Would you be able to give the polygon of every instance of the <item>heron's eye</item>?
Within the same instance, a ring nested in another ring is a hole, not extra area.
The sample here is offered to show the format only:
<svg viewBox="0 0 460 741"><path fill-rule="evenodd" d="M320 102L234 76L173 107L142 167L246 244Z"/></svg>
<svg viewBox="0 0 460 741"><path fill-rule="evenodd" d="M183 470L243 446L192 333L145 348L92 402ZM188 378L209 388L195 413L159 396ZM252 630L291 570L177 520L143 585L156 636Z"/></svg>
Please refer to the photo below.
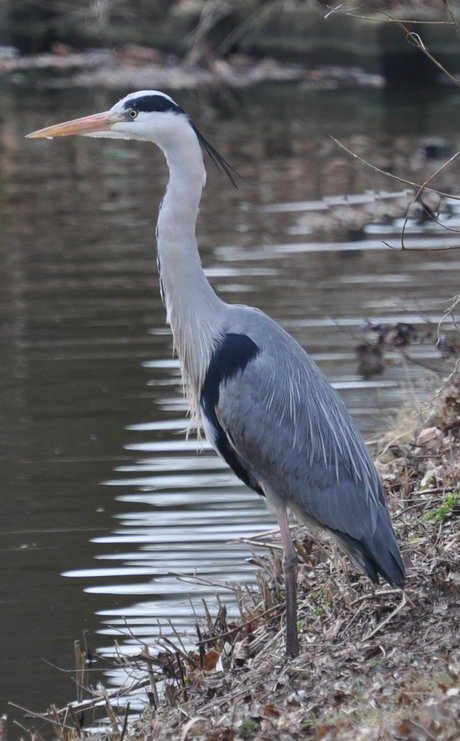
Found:
<svg viewBox="0 0 460 741"><path fill-rule="evenodd" d="M138 115L138 111L134 109L130 109L127 114L130 118L134 120Z"/></svg>

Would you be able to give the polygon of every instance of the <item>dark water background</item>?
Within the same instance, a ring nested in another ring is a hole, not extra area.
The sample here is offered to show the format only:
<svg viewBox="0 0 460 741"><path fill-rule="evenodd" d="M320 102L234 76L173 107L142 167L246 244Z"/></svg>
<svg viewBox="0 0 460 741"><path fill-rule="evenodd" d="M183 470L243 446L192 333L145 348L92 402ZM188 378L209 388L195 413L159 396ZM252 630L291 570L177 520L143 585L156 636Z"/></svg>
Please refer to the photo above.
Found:
<svg viewBox="0 0 460 741"><path fill-rule="evenodd" d="M3 466L0 481L0 713L21 717L8 700L41 712L52 702L62 706L75 697L72 675L73 659L73 641L88 629L93 649L111 651L115 638L132 652L171 618L179 629L194 625L188 594L197 602L216 591L205 583L180 581L170 572L194 573L215 582L254 581L247 545L229 542L271 527L273 519L256 496L245 489L205 445L198 456L194 439L184 440L185 410L157 283L154 247L155 214L166 182L166 168L161 153L147 144L71 138L52 142L25 140L24 134L51 123L106 109L125 93L50 89L37 83L0 86L0 359L0 454ZM458 287L459 252L403 252L386 248L383 239L397 247L406 198L375 199L368 193L397 192L407 187L372 171L337 147L329 133L378 166L409 179L424 181L444 161L427 157L426 145L446 146L444 159L459 149L460 97L456 91L392 94L380 89L310 91L299 85L264 86L240 92L172 93L207 137L254 186L241 183L237 190L207 162L209 177L198 226L203 263L214 286L225 300L257 305L274 317L306 347L340 390L365 435L372 439L408 396L421 394L417 384L430 375L420 367L395 361L377 378L367 382L359 376L353 350L362 320L414 323L420 335L432 331ZM410 221L406 246L460 245L452 203L448 231ZM448 191L458 193L459 167L454 162L437 181ZM417 358L440 366L435 347L427 341L410 350ZM366 196L350 205L332 196Z"/></svg>

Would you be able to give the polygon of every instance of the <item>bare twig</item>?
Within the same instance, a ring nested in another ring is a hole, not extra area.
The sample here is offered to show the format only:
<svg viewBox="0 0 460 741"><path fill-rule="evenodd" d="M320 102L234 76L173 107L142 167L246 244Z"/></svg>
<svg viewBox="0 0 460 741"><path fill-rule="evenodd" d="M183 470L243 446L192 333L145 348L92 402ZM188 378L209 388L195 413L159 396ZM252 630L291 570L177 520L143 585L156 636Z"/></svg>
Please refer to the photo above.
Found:
<svg viewBox="0 0 460 741"><path fill-rule="evenodd" d="M460 86L460 82L435 58L425 45L420 35L412 31L407 27L409 24L428 25L453 25L458 34L458 26L449 7L451 21L435 21L430 23L430 21L423 21L401 20L380 9L371 8L362 4L351 6L343 4L327 13L326 17L330 16L333 12L342 12L356 18L356 14L352 13L350 9L361 8L365 11L371 11L374 15L379 13L379 18L373 18L371 19L367 16L357 16L363 20L384 21L396 24L405 33L407 41L415 46L445 75L457 86Z"/></svg>
<svg viewBox="0 0 460 741"><path fill-rule="evenodd" d="M454 161L460 154L460 152L457 152L451 157L420 185L406 211L406 215L401 233L401 244L402 250L406 250L404 243L404 237L409 217L409 212L411 207L414 203L419 202L422 194L432 180ZM439 224L439 221L435 217L430 217L434 222ZM453 229L448 231L454 231Z"/></svg>

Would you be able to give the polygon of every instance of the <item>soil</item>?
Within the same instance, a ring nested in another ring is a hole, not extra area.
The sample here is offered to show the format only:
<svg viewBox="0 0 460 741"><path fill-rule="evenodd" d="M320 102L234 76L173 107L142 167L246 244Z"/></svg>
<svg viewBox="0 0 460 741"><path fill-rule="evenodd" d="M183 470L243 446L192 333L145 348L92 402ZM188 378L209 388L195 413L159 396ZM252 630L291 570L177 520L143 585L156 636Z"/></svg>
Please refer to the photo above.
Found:
<svg viewBox="0 0 460 741"><path fill-rule="evenodd" d="M98 735L124 741L186 741L230 741L241 738L256 741L297 741L304 739L451 741L460 739L460 493L460 380L455 369L425 409L404 408L394 428L381 439L377 461L407 572L405 592L382 585L376 588L327 543L297 528L294 535L299 558L299 658L287 660L284 654L284 598L280 543L277 536L264 534L257 542L258 588L248 594L235 587L241 608L241 621L228 624L223 608L215 616L207 612L197 628L196 648L186 650L179 635L174 642L163 637L135 657L119 659L129 673L135 667L146 666L142 685L146 686L152 707L134 722L112 710L120 698L94 697L71 710L52 711L53 727L58 737L72 741L86 736L77 719L77 712L104 698L113 727L101 727Z"/></svg>

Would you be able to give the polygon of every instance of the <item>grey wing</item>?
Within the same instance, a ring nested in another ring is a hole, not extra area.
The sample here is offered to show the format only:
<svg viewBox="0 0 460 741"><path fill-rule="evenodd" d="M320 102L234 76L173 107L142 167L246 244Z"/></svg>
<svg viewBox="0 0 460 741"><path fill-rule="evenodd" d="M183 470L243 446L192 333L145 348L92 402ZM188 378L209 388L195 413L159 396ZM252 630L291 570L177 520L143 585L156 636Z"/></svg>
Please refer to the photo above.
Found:
<svg viewBox="0 0 460 741"><path fill-rule="evenodd" d="M377 568L389 581L400 581L397 577L402 565L391 569L394 560L401 560L376 470L361 436L341 399L315 364L297 343L277 325L267 318L260 330L225 335L216 350L213 388L205 384L202 402L208 437L242 480L258 492L263 493L263 482L267 482L284 504L302 517L312 519L350 545L349 552L373 579L372 568L354 553L355 546L373 561L377 561ZM375 552L389 549L388 564L379 566Z"/></svg>

